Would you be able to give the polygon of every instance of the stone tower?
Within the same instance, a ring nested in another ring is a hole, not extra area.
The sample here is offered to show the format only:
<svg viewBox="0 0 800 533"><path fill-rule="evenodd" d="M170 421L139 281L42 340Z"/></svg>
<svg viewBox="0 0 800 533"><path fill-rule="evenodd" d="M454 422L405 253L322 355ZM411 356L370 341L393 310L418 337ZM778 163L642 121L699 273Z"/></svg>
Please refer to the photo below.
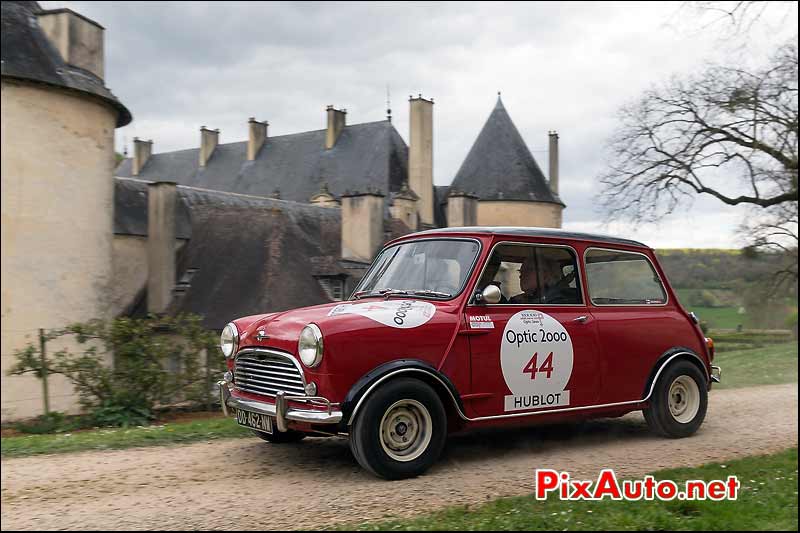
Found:
<svg viewBox="0 0 800 533"><path fill-rule="evenodd" d="M36 338L38 328L59 328L78 321L108 317L108 292L112 269L114 130L132 121L130 113L104 85L103 27L68 9L42 10L36 2L2 2L2 381L2 419L28 417L42 413L41 387L33 377L6 377L6 370L14 363L13 352ZM77 405L67 382L50 379L50 401L52 410L70 411Z"/></svg>

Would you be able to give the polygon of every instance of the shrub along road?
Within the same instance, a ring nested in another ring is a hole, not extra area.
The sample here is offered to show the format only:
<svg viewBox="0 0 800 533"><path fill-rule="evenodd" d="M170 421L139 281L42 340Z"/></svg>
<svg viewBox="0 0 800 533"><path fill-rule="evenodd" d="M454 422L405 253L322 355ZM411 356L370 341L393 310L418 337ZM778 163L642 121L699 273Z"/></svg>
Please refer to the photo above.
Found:
<svg viewBox="0 0 800 533"><path fill-rule="evenodd" d="M663 468L690 466L777 451L798 445L798 385L792 384L712 391L707 421L694 437L677 441L651 436L638 412L619 419L594 421L583 425L474 433L451 438L439 464L421 478L391 483L372 478L358 467L343 438L309 439L297 445L274 446L253 438L205 442L188 445L7 459L2 461L2 529L292 529L332 527L338 524L415 515L450 505L478 503L499 497L531 493L535 467L570 471L574 477L591 478L603 467L614 467L621 476L637 476Z"/></svg>

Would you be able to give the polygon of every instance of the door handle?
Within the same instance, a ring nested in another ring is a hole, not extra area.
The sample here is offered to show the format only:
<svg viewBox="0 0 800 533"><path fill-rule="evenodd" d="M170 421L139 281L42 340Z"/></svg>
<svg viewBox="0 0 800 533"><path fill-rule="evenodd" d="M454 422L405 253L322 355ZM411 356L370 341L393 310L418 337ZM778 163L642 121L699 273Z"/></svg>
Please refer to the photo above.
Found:
<svg viewBox="0 0 800 533"><path fill-rule="evenodd" d="M586 315L582 315L578 317L574 319L573 318L573 322L584 324L588 321L588 316Z"/></svg>

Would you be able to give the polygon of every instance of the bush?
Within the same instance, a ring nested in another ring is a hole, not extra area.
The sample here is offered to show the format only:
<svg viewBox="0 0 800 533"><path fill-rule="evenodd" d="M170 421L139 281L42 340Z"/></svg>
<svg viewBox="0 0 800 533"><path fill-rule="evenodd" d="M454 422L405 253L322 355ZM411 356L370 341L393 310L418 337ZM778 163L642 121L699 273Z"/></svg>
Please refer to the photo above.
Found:
<svg viewBox="0 0 800 533"><path fill-rule="evenodd" d="M207 351L212 373L221 372L225 363L216 345L216 336L203 328L198 316L183 315L175 317L149 317L145 319L120 318L108 321L97 320L69 326L63 330L50 332L45 339L50 340L65 337L75 338L78 350L63 349L49 356L43 368L37 345L30 344L15 354L17 362L8 374L17 375L30 372L41 378L45 369L48 374L61 374L71 382L78 394L81 403L98 425L130 426L146 424L151 418L155 406L171 402L207 400L209 394L204 377L204 362L200 355Z"/></svg>
<svg viewBox="0 0 800 533"><path fill-rule="evenodd" d="M35 434L60 433L67 432L86 427L86 422L78 417L69 417L63 413L55 411L39 416L31 420L20 421L13 424L13 428L23 433Z"/></svg>
<svg viewBox="0 0 800 533"><path fill-rule="evenodd" d="M720 300L714 293L709 290L700 290L690 293L689 300L689 305L697 307L709 307L714 308L723 306Z"/></svg>
<svg viewBox="0 0 800 533"><path fill-rule="evenodd" d="M798 311L796 310L790 314L786 319L785 323L787 328L791 330L794 337L797 338L798 332Z"/></svg>

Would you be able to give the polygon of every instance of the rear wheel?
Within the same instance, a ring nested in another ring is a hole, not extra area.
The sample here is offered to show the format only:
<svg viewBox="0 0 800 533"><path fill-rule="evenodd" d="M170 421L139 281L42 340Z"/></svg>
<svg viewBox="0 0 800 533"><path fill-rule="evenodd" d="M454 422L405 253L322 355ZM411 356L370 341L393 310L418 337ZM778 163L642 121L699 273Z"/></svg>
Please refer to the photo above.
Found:
<svg viewBox="0 0 800 533"><path fill-rule="evenodd" d="M705 376L697 366L688 361L680 360L669 365L661 374L654 388L649 407L643 410L644 415L649 427L655 432L663 436L674 438L680 438L689 436L695 433L702 423L705 417L707 409L707 392Z"/></svg>
<svg viewBox="0 0 800 533"><path fill-rule="evenodd" d="M306 437L306 433L290 430L283 432L276 431L271 434L255 430L252 430L254 434L263 440L277 444L298 442L302 440Z"/></svg>
<svg viewBox="0 0 800 533"><path fill-rule="evenodd" d="M438 458L445 443L447 428L446 414L443 405L434 390L427 384L414 379L396 379L381 387L369 396L353 421L350 437L351 450L360 465L377 476L387 479L399 479L417 476L432 466Z"/></svg>

